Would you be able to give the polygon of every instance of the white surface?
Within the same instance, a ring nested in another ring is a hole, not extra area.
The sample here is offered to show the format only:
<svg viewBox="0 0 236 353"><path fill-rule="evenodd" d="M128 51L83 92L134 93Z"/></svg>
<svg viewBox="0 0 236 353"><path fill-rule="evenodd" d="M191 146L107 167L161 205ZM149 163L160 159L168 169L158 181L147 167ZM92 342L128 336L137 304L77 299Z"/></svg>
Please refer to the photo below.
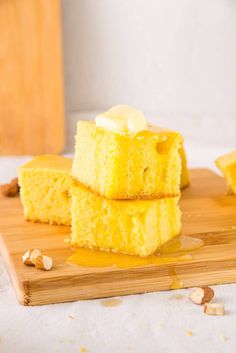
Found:
<svg viewBox="0 0 236 353"><path fill-rule="evenodd" d="M109 308L101 305L101 300L82 301L73 303L49 305L40 307L23 307L18 304L2 262L0 262L0 342L0 353L65 353L79 352L80 347L84 346L92 353L122 353L126 352L143 353L200 353L232 353L236 351L235 325L236 319L236 284L213 287L218 300L224 302L228 313L223 318L204 315L202 308L191 303L187 297L189 290L169 291L122 297L122 302L120 306ZM192 143L187 143L189 159L191 167L200 166L213 166L213 159L227 150L223 148L214 148ZM0 158L0 182L7 181L16 174L16 167L26 160L26 157L12 158ZM186 297L181 300L172 299L175 293L182 294ZM193 336L189 337L186 332L193 331ZM225 342L221 337L226 337Z"/></svg>
<svg viewBox="0 0 236 353"><path fill-rule="evenodd" d="M101 0L62 0L66 105L68 114L74 111L96 110L103 111L116 104L130 104L153 116L164 116L168 126L175 124L182 124L181 131L185 134L193 126L192 133L194 139L204 131L203 140L217 142L222 139L226 145L235 141L236 121L236 101L235 97L236 87L236 2L232 0ZM222 129L226 133L222 136Z"/></svg>

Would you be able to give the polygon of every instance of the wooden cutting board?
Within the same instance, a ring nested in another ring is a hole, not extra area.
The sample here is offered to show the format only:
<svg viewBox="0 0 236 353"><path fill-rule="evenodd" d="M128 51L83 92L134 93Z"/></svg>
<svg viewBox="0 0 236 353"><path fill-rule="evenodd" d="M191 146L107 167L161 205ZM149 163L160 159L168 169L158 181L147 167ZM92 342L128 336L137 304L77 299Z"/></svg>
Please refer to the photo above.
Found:
<svg viewBox="0 0 236 353"><path fill-rule="evenodd" d="M0 76L1 80L0 89L0 155L16 155L29 154L60 153L64 147L64 115L61 34L60 0L5 0L0 2Z"/></svg>
<svg viewBox="0 0 236 353"><path fill-rule="evenodd" d="M182 287L187 287L236 282L236 196L226 195L225 180L208 170L197 169L191 171L192 185L183 192L181 203L183 214L183 227L182 234L190 236L204 240L204 246L192 252L193 258L189 261L124 269L118 268L93 268L73 266L64 262L73 253L63 240L69 236L70 228L31 223L23 221L22 210L19 198L0 198L1 213L0 220L0 250L20 303L24 305L37 305L103 297L131 294L152 291L166 290L173 287L173 281L177 278ZM51 271L46 272L22 265L21 255L30 248L39 248L53 258L55 266Z"/></svg>

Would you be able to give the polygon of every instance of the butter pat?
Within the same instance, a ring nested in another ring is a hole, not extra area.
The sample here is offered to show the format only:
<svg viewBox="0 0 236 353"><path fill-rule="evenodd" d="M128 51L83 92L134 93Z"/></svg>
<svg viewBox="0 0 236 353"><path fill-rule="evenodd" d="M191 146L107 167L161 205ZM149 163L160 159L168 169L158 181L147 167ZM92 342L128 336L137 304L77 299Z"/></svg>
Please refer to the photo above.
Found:
<svg viewBox="0 0 236 353"><path fill-rule="evenodd" d="M126 133L135 134L139 132L147 129L147 122L142 112L132 107L125 105L118 105L111 108L105 112L97 116L95 120L96 126L116 133Z"/></svg>

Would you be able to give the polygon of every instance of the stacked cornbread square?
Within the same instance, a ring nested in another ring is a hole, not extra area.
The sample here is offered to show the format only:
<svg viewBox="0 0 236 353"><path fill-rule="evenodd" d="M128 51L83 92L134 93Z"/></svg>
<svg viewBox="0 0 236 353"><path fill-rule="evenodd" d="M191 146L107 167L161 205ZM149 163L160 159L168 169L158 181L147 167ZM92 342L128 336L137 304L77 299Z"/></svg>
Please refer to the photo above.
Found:
<svg viewBox="0 0 236 353"><path fill-rule="evenodd" d="M182 142L182 138L178 133L147 127L146 121L141 112L125 106L118 106L97 117L96 123L80 121L77 126L76 146L72 169L73 180L71 191L71 199L72 230L71 241L72 245L118 252L142 256L147 256L153 253L162 245L180 233L181 226L179 205L181 168L181 159L179 151Z"/></svg>
<svg viewBox="0 0 236 353"><path fill-rule="evenodd" d="M179 195L180 187L181 163L179 153L179 147L182 139L180 135L175 132L165 131L152 127L147 130L141 131L134 135L127 133L120 134L96 126L94 122L83 121L79 121L77 127L76 144L76 148L72 170L72 176L80 182L103 196L110 199L148 199L168 197Z"/></svg>
<svg viewBox="0 0 236 353"><path fill-rule="evenodd" d="M21 197L21 199L24 209L24 215L25 219L36 222L39 222L62 225L71 225L70 196L70 192L72 181L71 175L72 159L53 155L43 155L35 158L20 167L18 171Z"/></svg>
<svg viewBox="0 0 236 353"><path fill-rule="evenodd" d="M218 158L215 162L217 166L222 173L226 180L228 188L228 192L230 193L234 193L236 196L236 150L234 151L229 153Z"/></svg>

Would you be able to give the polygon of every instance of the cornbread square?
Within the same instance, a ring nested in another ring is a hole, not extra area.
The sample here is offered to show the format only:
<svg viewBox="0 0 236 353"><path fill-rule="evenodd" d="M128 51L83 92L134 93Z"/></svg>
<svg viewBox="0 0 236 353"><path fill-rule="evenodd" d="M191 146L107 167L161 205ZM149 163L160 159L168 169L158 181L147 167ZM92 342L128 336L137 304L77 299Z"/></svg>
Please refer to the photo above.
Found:
<svg viewBox="0 0 236 353"><path fill-rule="evenodd" d="M112 199L127 199L172 197L180 195L181 159L179 153L179 149L182 139L181 134L170 131L166 131L153 127L133 135L126 133L120 134L97 127L92 122L84 121L79 121L77 126L76 145L75 154L72 169L72 176L81 183L107 198Z"/></svg>
<svg viewBox="0 0 236 353"><path fill-rule="evenodd" d="M181 181L180 185L181 189L183 189L190 185L190 177L188 168L187 163L187 159L185 149L183 143L182 143L180 148L179 151L181 159L182 168L181 177Z"/></svg>
<svg viewBox="0 0 236 353"><path fill-rule="evenodd" d="M231 193L233 192L236 196L236 150L232 152L218 158L215 162L220 171L221 171L227 182L228 187L228 191Z"/></svg>
<svg viewBox="0 0 236 353"><path fill-rule="evenodd" d="M71 207L72 219L72 224L71 245L76 246L104 250L140 256L145 257L155 252L159 247L179 234L181 226L181 213L178 205L179 197L150 200L113 200L105 198L89 189L77 182L73 182L71 191L72 199Z"/></svg>
<svg viewBox="0 0 236 353"><path fill-rule="evenodd" d="M69 193L72 181L71 174L72 159L54 155L43 155L35 158L19 168L19 179L21 200L23 205L25 219L31 221L62 225L71 225L70 202L70 197Z"/></svg>

